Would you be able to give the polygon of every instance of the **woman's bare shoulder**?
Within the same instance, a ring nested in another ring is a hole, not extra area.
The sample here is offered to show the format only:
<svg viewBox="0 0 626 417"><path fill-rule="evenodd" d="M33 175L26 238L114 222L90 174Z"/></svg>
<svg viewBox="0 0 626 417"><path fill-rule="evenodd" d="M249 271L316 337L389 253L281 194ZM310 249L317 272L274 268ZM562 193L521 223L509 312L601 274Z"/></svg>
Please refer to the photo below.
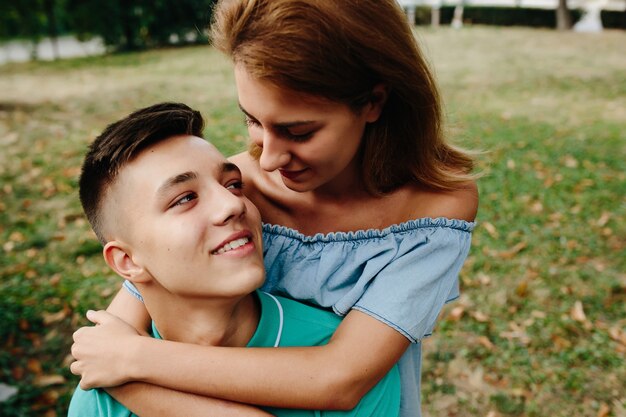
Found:
<svg viewBox="0 0 626 417"><path fill-rule="evenodd" d="M433 218L442 217L453 219L458 219L468 221L474 221L478 210L479 196L477 184L473 181L469 181L457 189L450 191L436 191L421 189L414 189L411 200L415 203L410 206L415 210L412 214L413 218L429 217Z"/></svg>

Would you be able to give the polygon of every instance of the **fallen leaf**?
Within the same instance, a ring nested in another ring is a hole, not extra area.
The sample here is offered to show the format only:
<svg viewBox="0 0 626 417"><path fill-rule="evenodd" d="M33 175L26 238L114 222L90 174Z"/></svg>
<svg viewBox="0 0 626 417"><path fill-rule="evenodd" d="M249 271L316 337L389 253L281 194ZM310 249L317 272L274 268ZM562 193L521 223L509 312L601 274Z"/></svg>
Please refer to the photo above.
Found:
<svg viewBox="0 0 626 417"><path fill-rule="evenodd" d="M515 292L518 296L523 297L525 297L527 295L528 289L528 282L529 281L523 280L517 285Z"/></svg>
<svg viewBox="0 0 626 417"><path fill-rule="evenodd" d="M43 386L47 386L54 385L63 384L66 382L65 378L61 375L39 375L41 376L37 376L34 380L34 385L42 387Z"/></svg>
<svg viewBox="0 0 626 417"><path fill-rule="evenodd" d="M547 315L545 312L537 310L533 310L530 315L536 318L543 319L547 317Z"/></svg>
<svg viewBox="0 0 626 417"><path fill-rule="evenodd" d="M597 226L602 227L606 225L610 219L611 217L611 213L609 212L603 212L599 219L596 221Z"/></svg>
<svg viewBox="0 0 626 417"><path fill-rule="evenodd" d="M23 233L22 233L18 231L14 231L16 232L12 232L9 236L9 240L16 242L24 242L26 239Z"/></svg>
<svg viewBox="0 0 626 417"><path fill-rule="evenodd" d="M30 358L27 362L27 368L31 373L36 374L38 375L42 373L42 367L40 361L34 358Z"/></svg>
<svg viewBox="0 0 626 417"><path fill-rule="evenodd" d="M14 379L18 381L24 378L25 374L25 370L21 366L17 366L13 368L12 369L12 375Z"/></svg>
<svg viewBox="0 0 626 417"><path fill-rule="evenodd" d="M501 337L511 341L514 339L518 339L523 345L528 345L531 339L530 338L523 327L512 321L509 323L509 327L513 330L508 332L504 331L499 334Z"/></svg>
<svg viewBox="0 0 626 417"><path fill-rule="evenodd" d="M626 334L621 328L617 327L610 327L608 331L609 336L615 341L622 344L626 346Z"/></svg>
<svg viewBox="0 0 626 417"><path fill-rule="evenodd" d="M526 242L519 242L511 248L507 250L503 251L497 252L495 256L502 259L510 259L512 258L521 251L528 246Z"/></svg>
<svg viewBox="0 0 626 417"><path fill-rule="evenodd" d="M475 319L477 321L482 323L490 321L489 320L489 316L479 311L475 311L475 312L470 313L471 317Z"/></svg>
<svg viewBox="0 0 626 417"><path fill-rule="evenodd" d="M43 321L45 325L48 325L62 320L67 317L68 313L67 309L63 309L55 313L48 313L44 312L42 315Z"/></svg>
<svg viewBox="0 0 626 417"><path fill-rule="evenodd" d="M576 160L573 156L569 155L566 155L564 158L564 165L569 168L574 168L578 167L578 160Z"/></svg>
<svg viewBox="0 0 626 417"><path fill-rule="evenodd" d="M100 291L100 296L104 298L108 297L113 294L113 288L109 287L108 287Z"/></svg>
<svg viewBox="0 0 626 417"><path fill-rule="evenodd" d="M578 322L583 323L587 321L586 315L584 311L583 306L581 301L576 301L573 306L570 313L570 317L574 320Z"/></svg>
<svg viewBox="0 0 626 417"><path fill-rule="evenodd" d="M596 417L607 417L611 411L610 408L607 404L603 403L602 403L599 408L598 412L596 415Z"/></svg>
<svg viewBox="0 0 626 417"><path fill-rule="evenodd" d="M554 186L555 181L553 177L549 177L544 180L543 185L544 188L548 188L552 187L553 184Z"/></svg>
<svg viewBox="0 0 626 417"><path fill-rule="evenodd" d="M556 347L556 348L560 350L565 349L571 347L571 342L568 340L558 335L554 335L550 337L552 341Z"/></svg>
<svg viewBox="0 0 626 417"><path fill-rule="evenodd" d="M537 201L533 203L530 208L531 212L532 212L536 214L543 212L543 204L539 201Z"/></svg>
<svg viewBox="0 0 626 417"><path fill-rule="evenodd" d="M479 336L477 340L480 345L491 351L495 349L495 345L485 336Z"/></svg>
<svg viewBox="0 0 626 417"><path fill-rule="evenodd" d="M491 277L486 274L482 272L478 273L477 277L480 283L485 286L490 285L491 281Z"/></svg>
<svg viewBox="0 0 626 417"><path fill-rule="evenodd" d="M459 321L463 315L466 309L462 306L457 306L452 309L449 314L448 318L453 321Z"/></svg>
<svg viewBox="0 0 626 417"><path fill-rule="evenodd" d="M481 223L490 236L495 239L499 237L497 230L493 224L485 221Z"/></svg>

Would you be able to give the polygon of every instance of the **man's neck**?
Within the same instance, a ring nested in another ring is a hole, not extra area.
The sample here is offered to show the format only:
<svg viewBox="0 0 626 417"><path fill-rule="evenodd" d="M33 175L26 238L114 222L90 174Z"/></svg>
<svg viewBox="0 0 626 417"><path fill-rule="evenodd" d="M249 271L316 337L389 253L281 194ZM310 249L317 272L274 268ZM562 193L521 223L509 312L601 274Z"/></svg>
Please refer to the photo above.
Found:
<svg viewBox="0 0 626 417"><path fill-rule="evenodd" d="M228 299L189 299L178 297L151 297L152 294L146 293L144 299L148 310L162 338L168 340L210 346L245 347L256 331L260 316L260 306L257 296L253 293L236 300Z"/></svg>

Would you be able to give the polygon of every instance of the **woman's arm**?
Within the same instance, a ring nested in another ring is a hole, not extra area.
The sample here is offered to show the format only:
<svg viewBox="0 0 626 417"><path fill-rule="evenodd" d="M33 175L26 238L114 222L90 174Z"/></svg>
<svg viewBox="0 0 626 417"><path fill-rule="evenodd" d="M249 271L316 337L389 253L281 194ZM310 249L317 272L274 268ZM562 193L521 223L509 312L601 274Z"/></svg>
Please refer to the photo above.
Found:
<svg viewBox="0 0 626 417"><path fill-rule="evenodd" d="M205 417L211 415L217 415L227 417L271 417L271 414L249 405L182 392L150 384L133 382L123 385L106 389L109 394L137 415L155 417L168 417L177 415ZM151 320L143 304L135 297L123 288L116 296L106 311L120 318L129 323L136 329L121 327L128 334L137 334L136 332L146 335ZM171 357L167 362L176 363ZM106 342L108 346L114 338ZM111 366L116 366L112 362Z"/></svg>
<svg viewBox="0 0 626 417"><path fill-rule="evenodd" d="M157 386L141 383L131 383L121 386L107 389L108 393L123 404L135 414L140 416L159 417L184 416L189 417L203 417L216 415L222 417L268 417L272 415L254 407L243 404L216 399L180 392Z"/></svg>
<svg viewBox="0 0 626 417"><path fill-rule="evenodd" d="M85 389L100 386L114 386L130 381L140 381L181 391L245 403L288 408L331 409L351 409L396 363L409 345L409 340L382 322L353 309L344 319L327 345L297 348L236 348L206 347L140 337L131 329L124 329L122 323L103 312L92 313L89 319L101 325L76 331L72 353L77 360L72 366L72 372L82 376L81 387ZM110 340L116 340L115 349L110 346Z"/></svg>
<svg viewBox="0 0 626 417"><path fill-rule="evenodd" d="M121 319L135 328L141 335L147 335L151 323L151 319L143 303L125 289L123 287L116 295L106 310L109 313Z"/></svg>

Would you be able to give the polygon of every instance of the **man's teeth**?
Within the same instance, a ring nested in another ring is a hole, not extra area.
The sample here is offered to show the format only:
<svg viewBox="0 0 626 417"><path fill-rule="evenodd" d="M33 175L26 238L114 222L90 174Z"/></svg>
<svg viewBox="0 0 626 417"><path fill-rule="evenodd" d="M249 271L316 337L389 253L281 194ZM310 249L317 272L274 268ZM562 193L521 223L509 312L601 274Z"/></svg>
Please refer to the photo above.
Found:
<svg viewBox="0 0 626 417"><path fill-rule="evenodd" d="M226 244L219 249L214 253L218 254L221 254L226 252L237 248L244 245L250 241L249 238L246 237L244 238L237 239Z"/></svg>

